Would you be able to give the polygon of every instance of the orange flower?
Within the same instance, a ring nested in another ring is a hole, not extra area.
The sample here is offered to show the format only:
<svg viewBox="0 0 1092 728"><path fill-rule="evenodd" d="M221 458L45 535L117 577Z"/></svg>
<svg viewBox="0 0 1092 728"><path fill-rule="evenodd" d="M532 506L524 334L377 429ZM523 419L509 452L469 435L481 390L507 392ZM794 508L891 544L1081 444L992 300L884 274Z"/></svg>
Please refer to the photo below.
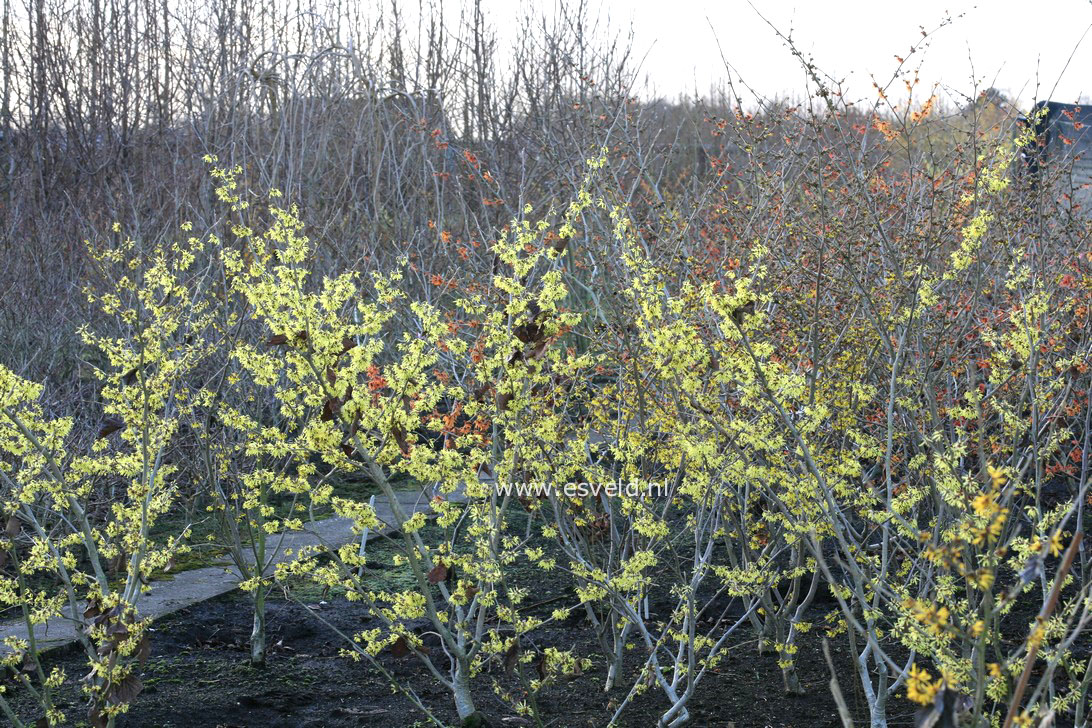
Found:
<svg viewBox="0 0 1092 728"><path fill-rule="evenodd" d="M376 392L381 389L387 387L387 381L380 374L378 367L374 363L367 368L368 384L369 390L372 392Z"/></svg>

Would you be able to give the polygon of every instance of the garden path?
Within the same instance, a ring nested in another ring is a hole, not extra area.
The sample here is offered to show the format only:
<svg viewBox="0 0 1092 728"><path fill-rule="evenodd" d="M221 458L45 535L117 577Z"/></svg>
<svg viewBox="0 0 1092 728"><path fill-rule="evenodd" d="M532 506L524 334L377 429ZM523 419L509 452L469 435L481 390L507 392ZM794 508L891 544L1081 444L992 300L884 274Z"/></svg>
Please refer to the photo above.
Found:
<svg viewBox="0 0 1092 728"><path fill-rule="evenodd" d="M221 564L179 572L171 578L154 581L140 600L140 613L153 619L169 614L199 602L219 596L236 588L240 578L235 568L229 560ZM297 551L303 547L323 543L335 548L360 538L352 533L351 519L335 517L308 523L303 531L286 533L274 563L285 560L285 550ZM35 633L40 651L44 651L68 645L77 640L76 624L69 616L60 616L36 626ZM424 492L416 491L397 491L397 498L408 516L416 511L430 513L428 497ZM27 629L22 619L0 622L0 642L8 637L27 638ZM379 519L386 525L395 521L388 501L382 497L377 497L374 504ZM368 533L369 541L391 531L389 524ZM0 644L0 652L6 652L7 648Z"/></svg>

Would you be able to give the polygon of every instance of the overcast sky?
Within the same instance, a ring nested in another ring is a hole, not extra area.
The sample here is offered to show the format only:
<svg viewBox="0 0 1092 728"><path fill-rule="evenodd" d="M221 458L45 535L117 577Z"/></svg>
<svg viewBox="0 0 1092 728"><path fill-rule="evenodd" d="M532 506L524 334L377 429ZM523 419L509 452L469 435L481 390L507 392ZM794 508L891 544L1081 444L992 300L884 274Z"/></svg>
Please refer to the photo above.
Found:
<svg viewBox="0 0 1092 728"><path fill-rule="evenodd" d="M915 0L890 2L857 0L754 0L754 9L744 0L598 0L615 25L633 24L639 58L647 51L642 71L661 96L673 97L683 93L706 95L711 83L725 74L717 44L718 39L726 59L747 83L766 95L799 93L805 80L800 67L757 12L786 32L791 28L800 49L813 55L816 65L837 78L845 78L853 97L868 96L871 86L870 73L888 80L897 65L895 55L904 56L921 41L920 26L933 30L949 15L953 22L932 35L921 60L921 86L941 83L940 93L959 105L973 88L995 86L1026 106L1034 98L1072 101L1092 99L1092 32L1081 42L1092 21L1090 0ZM494 20L502 23L514 12L512 0L483 0ZM553 6L552 0L523 0L547 9Z"/></svg>

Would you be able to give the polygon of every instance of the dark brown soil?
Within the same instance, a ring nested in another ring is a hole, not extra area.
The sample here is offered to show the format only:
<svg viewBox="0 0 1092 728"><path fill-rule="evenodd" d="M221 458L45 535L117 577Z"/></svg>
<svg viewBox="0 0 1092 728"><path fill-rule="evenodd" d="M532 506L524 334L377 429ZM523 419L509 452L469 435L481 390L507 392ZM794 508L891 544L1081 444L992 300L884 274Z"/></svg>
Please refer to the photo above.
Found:
<svg viewBox="0 0 1092 728"><path fill-rule="evenodd" d="M144 688L118 726L124 728L342 728L361 726L424 726L431 725L406 697L394 691L380 671L365 661L356 662L340 654L346 643L323 619L347 635L378 626L362 604L332 595L324 600L315 586L303 583L293 593L306 607L274 591L268 604L270 654L264 670L248 666L251 602L238 590L162 618L152 626L152 650L143 672ZM799 637L798 670L806 695L786 695L775 655L758 653L750 626L742 628L716 672L707 674L689 705L693 726L748 728L841 728L829 686L830 672L823 657L818 627ZM598 641L582 612L534 630L525 649L568 648L592 661L592 669L580 677L562 680L543 689L537 701L547 727L605 727L618 704L625 698L643 659L643 650L635 649L629 656L621 685L604 695L605 668ZM445 725L458 726L450 694L413 655L398 657L388 651L378 659L400 684L411 689ZM494 728L533 726L496 695L493 683L518 694L520 685L498 660L476 679L475 703ZM523 606L525 613L547 618L553 608L576 601L568 580L560 572L513 568L511 578L534 595ZM77 680L87 672L84 656L75 648L48 654L45 665L60 664L69 677L58 698L72 726L86 725L86 710ZM858 725L867 725L867 711L845 635L830 641L842 691ZM668 705L654 687L635 699L622 715L619 726L651 728ZM410 578L396 568L379 541L370 548L369 569L382 588L409 588ZM1015 650L1035 614L1022 603L1005 620L1006 641ZM915 707L900 692L887 706L890 728L914 725ZM805 619L818 623L835 605L822 591ZM27 694L9 694L30 724L40 715ZM654 593L650 607L653 617L668 614L671 605ZM1092 644L1077 644L1074 655L1081 664L1089 659ZM1058 568L1051 558L1048 571Z"/></svg>
<svg viewBox="0 0 1092 728"><path fill-rule="evenodd" d="M264 670L248 667L249 602L237 591L166 617L154 625L152 654L144 669L145 688L119 725L127 727L188 728L324 728L428 725L423 716L402 695L394 694L382 675L369 665L340 656L341 638L298 604L276 598L268 606L272 651ZM715 674L708 675L691 704L694 725L745 728L817 728L840 725L828 686L830 677L815 639L804 639L798 658L807 696L784 696L775 656L756 654L753 642L741 641ZM537 633L537 646L573 647L596 662L591 674L546 688L538 701L552 726L605 726L610 717L607 702L623 700L627 687L604 696L602 659L596 659L597 644L587 624L577 619ZM449 695L415 658L382 655L382 663L401 681L412 688L441 720L457 726ZM531 725L492 693L490 674L479 679L478 705L495 727ZM320 615L348 633L369 626L363 607L339 598L319 607ZM653 726L664 704L651 689L629 707L620 724L627 726ZM862 708L844 645L834 644L835 656L845 697L858 712ZM74 726L82 723L86 713L74 679L62 694L65 711ZM54 657L72 678L87 671L79 653L71 649ZM891 709L891 725L912 725L912 706L901 699ZM499 665L492 676L514 687ZM24 716L33 714L32 706L26 703Z"/></svg>

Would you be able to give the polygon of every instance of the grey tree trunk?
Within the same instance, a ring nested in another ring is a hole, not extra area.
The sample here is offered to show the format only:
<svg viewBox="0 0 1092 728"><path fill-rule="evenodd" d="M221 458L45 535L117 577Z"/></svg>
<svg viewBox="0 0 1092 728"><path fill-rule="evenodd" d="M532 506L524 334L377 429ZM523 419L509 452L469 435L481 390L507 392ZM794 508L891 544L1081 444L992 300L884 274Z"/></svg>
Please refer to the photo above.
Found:
<svg viewBox="0 0 1092 728"><path fill-rule="evenodd" d="M453 683L453 693L458 716L464 728L480 728L489 724L481 714L477 712L470 689L469 672L469 666L462 660L457 660Z"/></svg>
<svg viewBox="0 0 1092 728"><path fill-rule="evenodd" d="M266 615L264 590L260 585L255 592L254 603L254 610L252 632L250 640L251 653L250 662L253 667L261 667L265 665L267 644L266 643Z"/></svg>

